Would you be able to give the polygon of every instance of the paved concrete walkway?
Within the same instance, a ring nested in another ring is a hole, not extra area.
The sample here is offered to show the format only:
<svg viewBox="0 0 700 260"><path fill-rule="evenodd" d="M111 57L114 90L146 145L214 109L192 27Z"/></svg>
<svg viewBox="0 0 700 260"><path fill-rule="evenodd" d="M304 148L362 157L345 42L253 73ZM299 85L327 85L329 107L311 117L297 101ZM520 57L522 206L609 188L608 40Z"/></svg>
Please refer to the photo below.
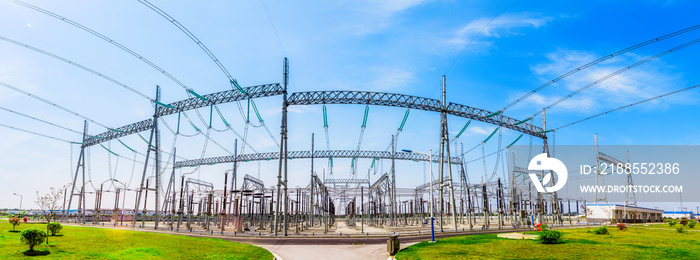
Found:
<svg viewBox="0 0 700 260"><path fill-rule="evenodd" d="M366 259L369 260L380 260L391 259L387 251L387 247L386 238L364 239L366 238L341 238L339 239L325 239L303 240L294 239L266 240L259 239L250 241L251 244L262 247L273 253L276 258L280 258L286 260L306 260L323 259L346 260ZM338 222L338 231L346 234L351 233L349 229L344 222ZM419 242L414 241L400 244L402 249Z"/></svg>
<svg viewBox="0 0 700 260"><path fill-rule="evenodd" d="M374 260L384 260L390 258L387 252L387 247L386 243L382 244L374 244L352 243L337 245L318 245L308 244L304 245L296 244L287 244L284 241L278 244L253 244L264 248L273 253L280 258L285 260L308 259L320 259L349 260L363 259ZM418 242L401 243L402 249Z"/></svg>

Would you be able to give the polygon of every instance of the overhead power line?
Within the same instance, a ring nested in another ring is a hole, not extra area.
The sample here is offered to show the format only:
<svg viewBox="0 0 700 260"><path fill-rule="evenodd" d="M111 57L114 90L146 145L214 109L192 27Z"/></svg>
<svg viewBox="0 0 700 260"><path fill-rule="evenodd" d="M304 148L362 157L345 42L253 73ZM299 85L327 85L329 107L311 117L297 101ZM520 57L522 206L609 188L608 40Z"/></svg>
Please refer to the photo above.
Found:
<svg viewBox="0 0 700 260"><path fill-rule="evenodd" d="M83 135L81 134L84 134L80 132L72 129L55 124L38 118L21 113L13 110L2 107L0 107L0 109L16 114L22 116L50 125L56 127L75 133Z"/></svg>
<svg viewBox="0 0 700 260"><path fill-rule="evenodd" d="M700 85L696 85L694 86L678 90L657 96L647 99L630 104L620 107L592 116L573 122L559 127L554 129L555 131L575 124L595 118L604 115L620 110L634 106L640 104L667 96L675 94L700 87Z"/></svg>
<svg viewBox="0 0 700 260"><path fill-rule="evenodd" d="M31 131L15 127L3 124L0 123L0 126L23 132L31 134L48 138L59 141L71 143L76 143L78 142L69 141L64 139L51 136L43 134L38 133Z"/></svg>
<svg viewBox="0 0 700 260"><path fill-rule="evenodd" d="M676 36L695 30L700 28L700 24L698 25L692 26L675 32L658 37L652 39L632 46L613 53L602 57L574 69L553 79L529 92L509 104L499 111L502 112L529 97L539 91L567 77L585 69L592 66L612 58L628 52L648 45L654 43Z"/></svg>
<svg viewBox="0 0 700 260"><path fill-rule="evenodd" d="M111 128L94 120L80 114L64 107L59 105L40 97L20 89L6 83L0 81L0 85L26 95L33 98L50 105L57 108L74 115L84 119L90 122L94 123L107 129L111 129Z"/></svg>
<svg viewBox="0 0 700 260"><path fill-rule="evenodd" d="M223 73L227 76L230 81L235 81L231 75L221 62L198 38L185 27L175 19L171 16L146 0L137 0L141 3L152 10L160 15L169 21L184 33L192 40L213 60Z"/></svg>
<svg viewBox="0 0 700 260"><path fill-rule="evenodd" d="M597 80L587 85L556 101L550 105L544 108L544 110L548 110L555 106L572 97L602 82L619 74L648 62L678 50L682 49L700 42L700 38L694 40L678 46L642 60L619 70ZM542 113L543 110L538 111L538 112L531 116L533 118L538 115Z"/></svg>
<svg viewBox="0 0 700 260"><path fill-rule="evenodd" d="M186 90L191 90L189 88L173 76L149 60L137 53L116 41L104 35L89 28L67 18L57 14L41 8L21 1L15 0L7 0L9 1L31 9L45 14L67 23L87 32L96 36L104 40L121 49L144 62L160 72L167 77Z"/></svg>
<svg viewBox="0 0 700 260"><path fill-rule="evenodd" d="M281 40L278 33L275 25L263 1L264 0L260 0L260 2L262 6L265 11L268 18L275 34L281 49L283 55L286 56Z"/></svg>
<svg viewBox="0 0 700 260"><path fill-rule="evenodd" d="M21 42L17 41L1 36L0 35L0 40L1 40L21 46L40 53L67 63L94 74L107 80L128 90L136 94L153 102L154 100L149 97L141 92L138 91L125 84L114 79L108 76L82 65L62 57L54 54Z"/></svg>
<svg viewBox="0 0 700 260"><path fill-rule="evenodd" d="M240 91L245 94L245 92L239 85L236 79L233 78L229 72L216 56L207 48L205 44L201 41L190 31L183 25L174 18L153 4L145 0L138 0L139 2L160 15L171 23L190 38L194 42L202 49L227 77L231 85ZM254 101L249 99L249 106L252 105L262 127L263 126L272 139L275 144L279 145L269 129L265 124L256 107ZM244 120L251 115L246 115L239 101L235 101ZM246 124L256 127L249 120L246 120ZM247 140L242 140L247 144ZM189 91L190 93L194 93L193 91ZM206 122L202 122L206 125Z"/></svg>

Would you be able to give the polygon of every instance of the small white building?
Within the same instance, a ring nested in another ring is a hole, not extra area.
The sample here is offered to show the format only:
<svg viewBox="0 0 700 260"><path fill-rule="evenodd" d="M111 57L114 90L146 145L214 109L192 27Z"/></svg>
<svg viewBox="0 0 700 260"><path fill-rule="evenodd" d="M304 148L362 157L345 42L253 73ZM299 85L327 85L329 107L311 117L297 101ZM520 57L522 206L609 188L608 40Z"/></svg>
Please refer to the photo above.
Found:
<svg viewBox="0 0 700 260"><path fill-rule="evenodd" d="M686 218L691 219L693 218L695 214L691 211L664 211L663 217L666 218L676 219L679 218Z"/></svg>
<svg viewBox="0 0 700 260"><path fill-rule="evenodd" d="M614 204L586 204L586 216L589 222L599 222L622 223L636 223L657 222L661 222L664 215L664 210Z"/></svg>

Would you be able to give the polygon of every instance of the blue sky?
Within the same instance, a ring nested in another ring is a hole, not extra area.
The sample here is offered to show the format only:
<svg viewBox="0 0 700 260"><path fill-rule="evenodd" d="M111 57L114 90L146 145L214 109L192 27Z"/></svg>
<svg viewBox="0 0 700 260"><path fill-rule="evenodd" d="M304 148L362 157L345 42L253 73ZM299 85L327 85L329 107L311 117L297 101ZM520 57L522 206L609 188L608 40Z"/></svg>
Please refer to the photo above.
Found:
<svg viewBox="0 0 700 260"><path fill-rule="evenodd" d="M448 101L496 111L527 92L572 69L615 51L700 23L697 3L690 1L513 1L264 1L267 13L260 1L156 1L151 2L172 16L206 44L242 86L282 82L282 57L289 57L291 76L290 92L313 90L369 90L439 98L440 76L447 76ZM205 94L230 89L227 78L196 44L164 19L137 1L29 1L29 3L66 17L107 36L154 62L198 93ZM71 65L19 46L0 40L0 81L50 100L110 127L118 127L148 118L153 112L148 101L110 82ZM153 98L156 84L163 87L162 98L167 103L188 98L182 88L156 70L105 41L51 17L4 0L0 4L0 35L48 51L111 77ZM602 145L699 144L698 123L692 119L700 96L695 89L581 123L556 131L555 144L592 144L596 132ZM547 111L547 128L556 127L627 104L675 90L699 84L697 65L700 47L693 45L618 75ZM78 146L0 127L1 208L19 206L13 192L24 194L24 207L34 207L35 192L46 193L49 187L68 184L77 159ZM524 119L561 97L618 69L700 37L699 29L629 52L568 77L506 111L504 115ZM365 106L328 105L331 149L356 149ZM425 152L439 149L439 119L438 114L412 110L399 140L399 147ZM0 88L0 106L81 131L82 119L6 88ZM317 150L326 147L320 106L290 107L290 150L310 149L311 133L315 133ZM143 166L112 156L98 145L90 150L90 178L95 187L112 176L136 188ZM405 108L371 107L362 149L384 150L400 124ZM226 150L209 143L203 154L204 134L195 137L175 136L163 129L163 149L170 150L175 142L180 156L191 159L227 155ZM0 123L77 142L82 136L1 110ZM255 101L272 134L279 133L281 98L273 97ZM422 163L402 162L397 165L398 187L414 187L424 182ZM275 162L244 163L239 174L260 175L267 187L274 184L277 168ZM460 139L466 150L479 143L496 127L475 121ZM290 165L290 187L307 186L310 161L291 160ZM248 139L252 147L259 152L278 150L264 128L251 128ZM221 189L223 173L230 165L203 166L190 175L215 183ZM234 103L219 106L236 131L243 133L243 121ZM232 152L234 133L212 131L211 138ZM348 177L351 161L337 160L334 167L335 177ZM136 136L128 136L121 141L144 153L146 145ZM462 118L448 117L452 138L468 120ZM135 158L133 153L115 141L105 145L124 157ZM516 138L520 133L503 131L504 146ZM496 138L485 145L486 154L498 150ZM359 161L358 173L366 173L371 161ZM481 163L469 165L469 172L484 172ZM91 123L89 133L96 134L107 130ZM189 135L196 131L184 122L181 131ZM481 148L466 155L468 160L480 157ZM178 123L176 116L163 118L171 127ZM316 170L320 175L326 160L316 160ZM205 129L193 111L189 114L199 128ZM214 128L224 129L223 123L214 116ZM199 109L203 117L208 119L209 109ZM522 138L518 144L529 144L529 138ZM531 122L541 125L539 117ZM473 173L472 180L482 175Z"/></svg>

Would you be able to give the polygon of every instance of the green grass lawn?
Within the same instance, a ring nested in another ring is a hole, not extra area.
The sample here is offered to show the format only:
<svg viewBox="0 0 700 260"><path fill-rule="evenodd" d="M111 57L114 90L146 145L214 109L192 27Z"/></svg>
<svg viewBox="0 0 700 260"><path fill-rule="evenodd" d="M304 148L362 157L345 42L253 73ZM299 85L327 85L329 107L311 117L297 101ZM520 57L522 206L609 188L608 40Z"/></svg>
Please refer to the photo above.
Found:
<svg viewBox="0 0 700 260"><path fill-rule="evenodd" d="M272 254L266 250L255 246L210 238L202 238L114 229L64 226L60 233L62 236L49 237L49 245L43 244L35 247L35 251L48 251L49 255L35 256L41 259L195 259L273 259ZM0 259L28 258L23 254L30 248L20 242L20 233L9 232L13 226L6 221L0 221ZM46 224L23 224L17 225L17 230L34 227L46 230Z"/></svg>
<svg viewBox="0 0 700 260"><path fill-rule="evenodd" d="M644 228L665 229L675 229L675 228L683 225L679 224L675 224L674 226L670 226L668 223L664 223L662 224L654 224L646 226L642 225L636 225L631 227L635 227ZM700 231L700 225L697 225L693 227L695 228L691 228L687 226L685 228L688 230L696 230Z"/></svg>
<svg viewBox="0 0 700 260"><path fill-rule="evenodd" d="M550 245L539 244L536 240L515 240L500 238L495 234L489 234L464 236L441 239L436 243L422 242L404 249L397 254L396 258L401 260L410 259L700 259L700 232L694 232L678 233L674 230L631 228L625 231L620 231L613 227L609 227L611 235L597 235L592 232L594 228L585 228L561 230L564 234L564 242L560 244Z"/></svg>

